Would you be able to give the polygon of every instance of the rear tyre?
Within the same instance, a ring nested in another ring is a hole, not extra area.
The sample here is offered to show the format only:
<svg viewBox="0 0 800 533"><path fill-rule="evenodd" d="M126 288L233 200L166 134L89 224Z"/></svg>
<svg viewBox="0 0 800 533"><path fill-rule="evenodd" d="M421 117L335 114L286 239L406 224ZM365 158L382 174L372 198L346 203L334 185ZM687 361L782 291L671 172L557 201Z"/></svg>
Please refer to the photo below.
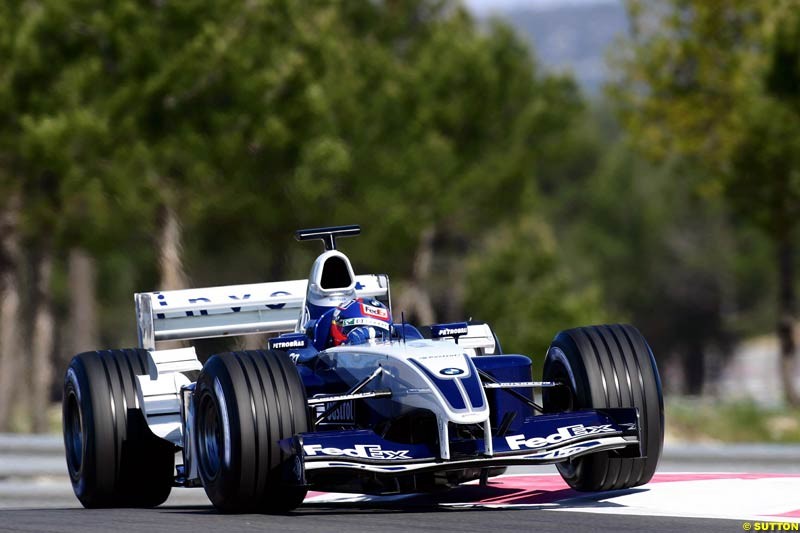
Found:
<svg viewBox="0 0 800 533"><path fill-rule="evenodd" d="M629 325L607 325L576 328L558 333L551 345L544 363L543 380L548 381L560 381L570 386L543 390L543 405L546 412L556 412L575 409L638 407L643 457L631 458L619 457L613 451L597 453L556 464L565 482L578 491L600 491L629 488L647 483L655 472L663 447L664 418L661 382L651 349L637 329Z"/></svg>
<svg viewBox="0 0 800 533"><path fill-rule="evenodd" d="M174 479L174 446L152 434L138 405L135 376L147 373L147 351L139 349L111 350L81 353L73 358L66 373L62 406L64 439L68 470L74 491L83 506L88 508L107 507L152 507L163 503L169 495Z"/></svg>
<svg viewBox="0 0 800 533"><path fill-rule="evenodd" d="M243 351L212 356L205 365L197 381L194 398L194 432L199 474L207 495L215 507L224 512L288 512L301 504L307 492L306 487L298 485L300 473L299 457L282 449L278 441L309 430L309 420L304 386L296 369L287 356L272 351Z"/></svg>

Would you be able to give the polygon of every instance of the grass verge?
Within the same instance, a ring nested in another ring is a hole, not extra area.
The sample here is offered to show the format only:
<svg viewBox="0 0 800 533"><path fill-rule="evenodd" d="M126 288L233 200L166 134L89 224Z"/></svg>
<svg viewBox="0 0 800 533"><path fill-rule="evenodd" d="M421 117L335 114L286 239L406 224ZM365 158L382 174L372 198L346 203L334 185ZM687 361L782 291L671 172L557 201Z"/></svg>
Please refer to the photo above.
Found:
<svg viewBox="0 0 800 533"><path fill-rule="evenodd" d="M665 412L667 439L700 442L740 442L800 443L800 409L778 408L767 408L750 401L723 403L713 399L699 398L668 398L665 403Z"/></svg>

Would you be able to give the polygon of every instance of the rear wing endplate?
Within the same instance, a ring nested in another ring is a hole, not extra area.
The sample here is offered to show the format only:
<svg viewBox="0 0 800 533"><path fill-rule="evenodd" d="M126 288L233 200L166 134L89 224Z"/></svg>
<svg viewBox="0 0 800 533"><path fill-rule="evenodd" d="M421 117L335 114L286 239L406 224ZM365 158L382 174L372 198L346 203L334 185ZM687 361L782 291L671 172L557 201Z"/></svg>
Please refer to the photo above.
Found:
<svg viewBox="0 0 800 533"><path fill-rule="evenodd" d="M307 291L307 280L288 281L144 293L135 293L135 298L139 343L142 348L153 350L157 341L183 340L262 333L277 333L297 330ZM388 302L390 296L388 275L358 275L356 279L355 288L358 297L373 298Z"/></svg>

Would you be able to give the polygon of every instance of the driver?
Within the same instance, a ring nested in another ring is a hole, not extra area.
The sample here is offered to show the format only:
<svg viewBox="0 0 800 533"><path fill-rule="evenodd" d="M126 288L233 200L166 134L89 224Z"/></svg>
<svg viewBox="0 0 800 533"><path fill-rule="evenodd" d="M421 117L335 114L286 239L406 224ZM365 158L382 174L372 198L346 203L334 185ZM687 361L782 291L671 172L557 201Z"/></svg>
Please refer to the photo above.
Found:
<svg viewBox="0 0 800 533"><path fill-rule="evenodd" d="M331 325L329 339L329 346L338 346L342 344L361 344L379 339L389 339L391 331L391 317L389 311L384 304L374 299L366 301L362 298L357 298L339 306L334 310Z"/></svg>

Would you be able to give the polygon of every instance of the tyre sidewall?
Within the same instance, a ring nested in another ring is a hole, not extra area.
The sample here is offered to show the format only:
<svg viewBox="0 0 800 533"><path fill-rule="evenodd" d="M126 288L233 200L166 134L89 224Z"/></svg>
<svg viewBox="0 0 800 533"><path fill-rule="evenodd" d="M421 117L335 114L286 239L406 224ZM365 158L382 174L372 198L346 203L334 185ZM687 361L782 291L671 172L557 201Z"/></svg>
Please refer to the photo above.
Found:
<svg viewBox="0 0 800 533"><path fill-rule="evenodd" d="M114 504L115 475L116 471L112 455L110 458L108 447L114 445L114 429L112 423L111 405L108 399L111 392L104 375L96 367L96 363L85 356L76 356L66 372L64 394L66 399L70 393L76 395L80 412L82 434L81 467L76 471L68 469L75 494L85 507L101 507ZM66 416L66 406L63 414Z"/></svg>
<svg viewBox="0 0 800 533"><path fill-rule="evenodd" d="M239 410L242 405L249 406L250 402L243 397L246 392L243 387L234 385L229 366L224 358L214 355L206 364L198 380L195 390L195 412L196 428L204 414L199 411L209 402L217 411L217 415L223 428L222 445L218 470L212 478L202 464L204 452L201 448L199 430L194 431L195 449L197 453L198 466L203 484L210 499L222 511L232 510L242 504L238 496L241 488L239 484L242 477L242 425Z"/></svg>
<svg viewBox="0 0 800 533"><path fill-rule="evenodd" d="M561 332L554 340L548 352L545 362L543 373L545 380L554 380L563 379L562 372L566 374L570 397L568 406L563 404L563 399L559 399L559 409L553 410L550 403L547 399L549 394L556 394L561 391L543 389L543 401L546 412L590 408L598 404L594 399L595 395L593 381L589 379L587 365L582 357L573 339L565 332ZM556 465L563 478L573 487L579 488L584 480L595 472L605 470L608 460L608 452L599 452L592 455L563 462ZM553 377L553 373L558 374L558 378Z"/></svg>
<svg viewBox="0 0 800 533"><path fill-rule="evenodd" d="M574 378L572 385L576 408L586 408L605 407L605 394L602 373L595 358L582 356L581 352L572 336L566 332L562 332L557 336L552 345L554 353L554 362L567 362L570 366L570 372Z"/></svg>

